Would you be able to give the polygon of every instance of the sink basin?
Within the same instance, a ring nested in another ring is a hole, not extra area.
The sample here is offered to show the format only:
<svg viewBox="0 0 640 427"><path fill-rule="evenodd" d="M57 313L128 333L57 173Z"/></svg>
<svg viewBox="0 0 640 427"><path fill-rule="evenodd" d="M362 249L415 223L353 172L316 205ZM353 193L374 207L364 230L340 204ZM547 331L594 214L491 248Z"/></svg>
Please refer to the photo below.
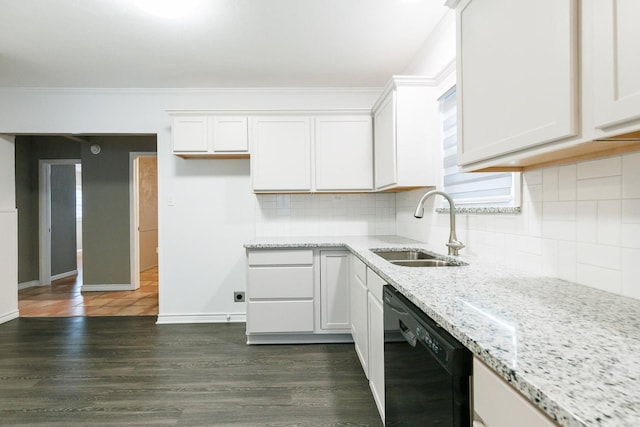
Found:
<svg viewBox="0 0 640 427"><path fill-rule="evenodd" d="M456 260L450 260L444 259L418 249L398 250L376 249L372 249L372 252L391 263L395 265L406 267L454 267L467 265L466 263Z"/></svg>
<svg viewBox="0 0 640 427"><path fill-rule="evenodd" d="M435 256L421 251L415 250L389 251L383 250L378 251L376 250L372 250L375 254L390 262L397 261L402 261L409 260L413 261L418 260L434 260Z"/></svg>
<svg viewBox="0 0 640 427"><path fill-rule="evenodd" d="M460 266L460 264L455 264L444 260L434 259L423 259L421 260L417 260L395 261L390 261L392 264L401 266L410 267L441 267Z"/></svg>

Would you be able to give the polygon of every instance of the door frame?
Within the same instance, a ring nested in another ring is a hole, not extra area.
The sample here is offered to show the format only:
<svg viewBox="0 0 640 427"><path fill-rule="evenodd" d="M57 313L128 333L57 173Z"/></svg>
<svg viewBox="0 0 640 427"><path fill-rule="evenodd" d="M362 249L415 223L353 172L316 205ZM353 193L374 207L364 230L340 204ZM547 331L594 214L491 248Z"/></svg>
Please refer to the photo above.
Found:
<svg viewBox="0 0 640 427"><path fill-rule="evenodd" d="M40 159L38 168L39 174L39 226L38 230L39 238L39 284L42 286L51 284L51 167L55 165L72 165L81 164L81 159Z"/></svg>
<svg viewBox="0 0 640 427"><path fill-rule="evenodd" d="M139 184L138 164L137 159L141 157L157 157L157 152L129 152L129 183L130 205L130 254L131 276L131 282L133 291L140 288L140 258L139 224Z"/></svg>

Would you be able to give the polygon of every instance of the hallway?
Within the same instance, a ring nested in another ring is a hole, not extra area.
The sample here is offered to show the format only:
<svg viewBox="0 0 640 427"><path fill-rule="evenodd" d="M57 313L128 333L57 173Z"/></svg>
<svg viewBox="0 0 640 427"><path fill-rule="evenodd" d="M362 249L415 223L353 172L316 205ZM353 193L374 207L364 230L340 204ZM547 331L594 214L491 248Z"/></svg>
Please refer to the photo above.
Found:
<svg viewBox="0 0 640 427"><path fill-rule="evenodd" d="M51 286L33 287L19 291L18 306L21 317L58 317L81 316L125 316L158 315L158 268L154 267L140 273L140 289L133 291L96 292L81 293L82 273L79 269L79 275L54 281Z"/></svg>

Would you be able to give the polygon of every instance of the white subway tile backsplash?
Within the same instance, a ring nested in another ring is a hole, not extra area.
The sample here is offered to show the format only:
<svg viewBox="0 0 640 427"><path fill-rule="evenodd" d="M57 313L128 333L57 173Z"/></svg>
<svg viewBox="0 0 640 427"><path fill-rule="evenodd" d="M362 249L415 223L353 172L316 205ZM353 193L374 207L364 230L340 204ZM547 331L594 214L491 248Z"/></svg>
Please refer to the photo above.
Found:
<svg viewBox="0 0 640 427"><path fill-rule="evenodd" d="M575 282L576 281L577 267L577 246L575 242L559 241L558 244L558 277L562 279Z"/></svg>
<svg viewBox="0 0 640 427"><path fill-rule="evenodd" d="M623 181L623 191L622 198L640 198L640 153L634 153L622 157Z"/></svg>
<svg viewBox="0 0 640 427"><path fill-rule="evenodd" d="M542 170L542 199L544 202L551 201L557 201L559 197L559 183L558 168L548 168Z"/></svg>
<svg viewBox="0 0 640 427"><path fill-rule="evenodd" d="M640 248L640 224L621 224L621 246L625 248ZM640 260L637 261L640 263Z"/></svg>
<svg viewBox="0 0 640 427"><path fill-rule="evenodd" d="M623 199L622 202L622 214L621 223L627 224L640 223L640 199Z"/></svg>
<svg viewBox="0 0 640 427"><path fill-rule="evenodd" d="M581 264L586 264L610 269L619 270L620 268L620 264L621 248L618 246L613 246L585 243L577 243L577 262Z"/></svg>
<svg viewBox="0 0 640 427"><path fill-rule="evenodd" d="M598 201L597 222L597 241L599 244L612 245L620 245L621 239L621 200L613 200L611 201Z"/></svg>
<svg viewBox="0 0 640 427"><path fill-rule="evenodd" d="M527 186L533 185L542 184L542 170L540 169L535 169L533 170L529 170L524 172L523 175L523 182L525 182Z"/></svg>
<svg viewBox="0 0 640 427"><path fill-rule="evenodd" d="M613 200L621 198L622 185L621 184L621 176L612 176L606 177L584 179L578 179L577 184L577 200Z"/></svg>
<svg viewBox="0 0 640 427"><path fill-rule="evenodd" d="M550 239L576 241L576 223L568 221L552 221L542 220L542 237Z"/></svg>
<svg viewBox="0 0 640 427"><path fill-rule="evenodd" d="M613 157L583 162L577 164L577 180L592 178L605 177L621 175L622 171L622 160L620 156Z"/></svg>
<svg viewBox="0 0 640 427"><path fill-rule="evenodd" d="M576 200L577 194L577 185L576 181L577 177L577 168L575 164L570 164L572 165L563 166L558 169L558 200Z"/></svg>
<svg viewBox="0 0 640 427"><path fill-rule="evenodd" d="M598 233L597 201L581 201L577 203L577 220L576 224L577 232L576 240L579 242L596 243L597 241Z"/></svg>
<svg viewBox="0 0 640 427"><path fill-rule="evenodd" d="M630 249L622 248L622 294L633 298L640 299L640 249Z"/></svg>
<svg viewBox="0 0 640 427"><path fill-rule="evenodd" d="M556 221L570 221L575 222L576 218L576 202L570 201L556 202L543 202L543 217L545 220Z"/></svg>
<svg viewBox="0 0 640 427"><path fill-rule="evenodd" d="M542 246L542 274L550 276L558 277L559 271L559 241L551 239L544 239Z"/></svg>
<svg viewBox="0 0 640 427"><path fill-rule="evenodd" d="M577 282L594 288L616 293L621 295L622 289L622 279L620 270L609 269L592 265L577 263Z"/></svg>

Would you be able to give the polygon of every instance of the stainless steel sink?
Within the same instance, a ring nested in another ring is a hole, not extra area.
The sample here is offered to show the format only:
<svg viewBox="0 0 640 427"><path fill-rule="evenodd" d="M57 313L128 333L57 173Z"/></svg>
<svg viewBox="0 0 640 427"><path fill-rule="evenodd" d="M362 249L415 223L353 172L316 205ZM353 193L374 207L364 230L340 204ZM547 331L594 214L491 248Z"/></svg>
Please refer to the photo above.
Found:
<svg viewBox="0 0 640 427"><path fill-rule="evenodd" d="M418 249L414 250L398 250L376 249L372 249L372 252L391 263L395 265L407 267L454 267L467 265L466 263L456 260L452 260L442 259L436 256Z"/></svg>
<svg viewBox="0 0 640 427"><path fill-rule="evenodd" d="M434 259L424 259L420 260L396 261L390 261L392 264L401 266L410 267L443 267L460 266L459 264L455 264L444 260Z"/></svg>
<svg viewBox="0 0 640 427"><path fill-rule="evenodd" d="M435 256L422 251L414 250L402 250L398 251L382 250L373 250L374 253L379 256L386 260L391 262L395 261L414 260L435 259Z"/></svg>

